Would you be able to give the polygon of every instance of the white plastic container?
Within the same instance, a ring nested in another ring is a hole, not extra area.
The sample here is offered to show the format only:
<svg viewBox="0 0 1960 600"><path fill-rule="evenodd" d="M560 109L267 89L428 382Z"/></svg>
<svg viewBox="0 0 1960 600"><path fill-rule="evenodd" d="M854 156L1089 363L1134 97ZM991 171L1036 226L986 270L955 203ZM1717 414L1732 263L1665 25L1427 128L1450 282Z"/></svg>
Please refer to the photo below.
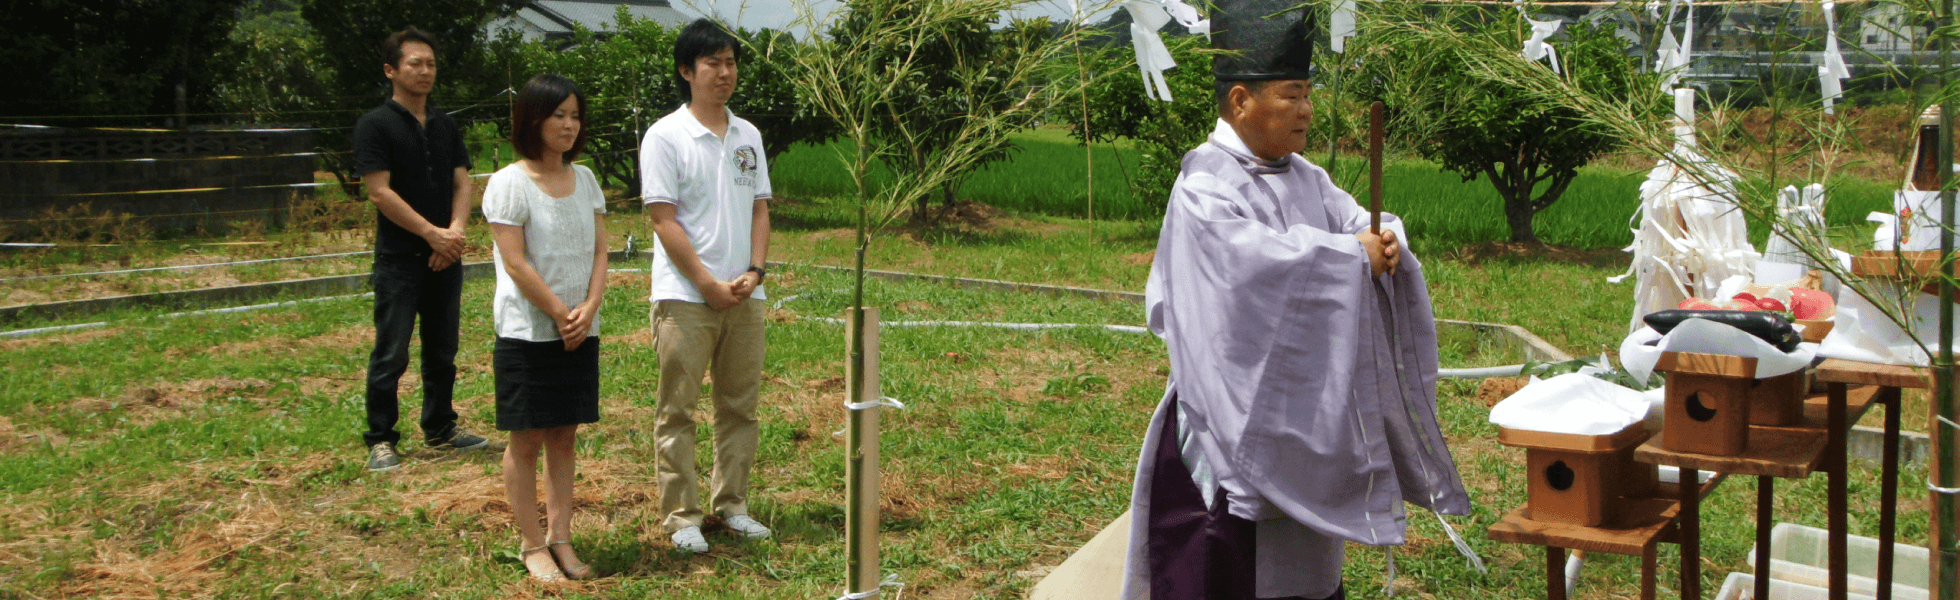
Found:
<svg viewBox="0 0 1960 600"><path fill-rule="evenodd" d="M1770 572L1773 579L1823 588L1828 586L1828 534L1827 530L1791 523L1778 523L1771 532ZM1894 542L1893 595L1894 600L1926 600L1929 595L1925 587L1928 580L1928 553L1926 548ZM1879 541L1869 537L1849 535L1847 539L1847 590L1854 595L1875 596L1877 588L1877 558ZM1754 568L1757 558L1757 551L1753 546L1746 560Z"/></svg>
<svg viewBox="0 0 1960 600"><path fill-rule="evenodd" d="M1828 590L1824 588L1775 579L1771 581L1768 599L1756 599L1754 595L1754 576L1744 573L1729 573L1715 600L1828 600ZM1872 596L1853 592L1848 594L1847 600L1874 600Z"/></svg>

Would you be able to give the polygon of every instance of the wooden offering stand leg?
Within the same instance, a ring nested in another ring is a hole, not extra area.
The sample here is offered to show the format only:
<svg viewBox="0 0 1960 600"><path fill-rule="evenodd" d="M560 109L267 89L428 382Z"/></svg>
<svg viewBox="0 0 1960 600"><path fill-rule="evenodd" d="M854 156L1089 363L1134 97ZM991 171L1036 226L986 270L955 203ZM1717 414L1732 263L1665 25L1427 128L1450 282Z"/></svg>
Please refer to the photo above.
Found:
<svg viewBox="0 0 1960 600"><path fill-rule="evenodd" d="M1699 505L1701 498L1700 471L1690 468L1680 469L1679 498L1680 503L1679 530L1681 593L1683 599L1700 600Z"/></svg>
<svg viewBox="0 0 1960 600"><path fill-rule="evenodd" d="M1892 588L1896 526L1897 487L1901 393L1900 388L1881 388L1876 400L1886 406L1882 472L1881 477L1880 544L1877 559L1878 586L1874 600L1892 600Z"/></svg>
<svg viewBox="0 0 1960 600"><path fill-rule="evenodd" d="M1848 587L1847 553L1848 509L1845 439L1848 384L1833 382L1828 387L1827 435L1829 440L1825 452L1829 475L1827 495L1828 529L1829 600L1846 600Z"/></svg>
<svg viewBox="0 0 1960 600"><path fill-rule="evenodd" d="M1657 560L1658 548L1650 546L1641 554L1641 572L1640 583L1642 600L1655 600L1657 592Z"/></svg>
<svg viewBox="0 0 1960 600"><path fill-rule="evenodd" d="M1758 485L1755 570L1754 598L1770 599L1770 562L1772 540L1770 535L1774 522L1774 502L1775 478L1770 476L1758 476Z"/></svg>
<svg viewBox="0 0 1960 600"><path fill-rule="evenodd" d="M1565 549L1554 546L1546 546L1546 568L1547 596L1548 600L1567 600L1563 568L1567 559L1567 553Z"/></svg>

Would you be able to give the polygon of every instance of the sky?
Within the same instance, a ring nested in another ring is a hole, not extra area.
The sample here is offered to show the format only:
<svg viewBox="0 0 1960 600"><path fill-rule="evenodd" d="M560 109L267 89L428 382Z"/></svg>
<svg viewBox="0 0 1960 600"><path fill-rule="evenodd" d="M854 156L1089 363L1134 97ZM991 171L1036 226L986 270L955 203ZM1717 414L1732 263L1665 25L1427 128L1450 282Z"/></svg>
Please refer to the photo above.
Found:
<svg viewBox="0 0 1960 600"><path fill-rule="evenodd" d="M752 29L784 29L796 20L796 5L807 1L816 11L825 12L833 9L839 4L838 0L671 0L672 5L680 11L691 16L711 15L726 22L732 22L738 27ZM1071 9L1068 0L1041 0L1032 3L1021 11L1021 16L1044 16L1063 21L1068 20ZM1099 22L1115 9L1101 11L1091 16L1090 23ZM1101 5L1107 0L1080 0L1083 6Z"/></svg>

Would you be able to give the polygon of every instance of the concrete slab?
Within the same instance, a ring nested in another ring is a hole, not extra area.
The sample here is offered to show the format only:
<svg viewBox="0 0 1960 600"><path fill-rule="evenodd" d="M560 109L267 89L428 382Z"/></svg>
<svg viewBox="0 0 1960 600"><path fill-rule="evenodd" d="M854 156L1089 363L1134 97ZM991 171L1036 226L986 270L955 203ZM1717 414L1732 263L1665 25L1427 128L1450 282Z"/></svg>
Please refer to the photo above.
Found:
<svg viewBox="0 0 1960 600"><path fill-rule="evenodd" d="M1029 600L1116 600L1120 596L1129 540L1131 513L1126 511L1084 545L1035 585L1028 596Z"/></svg>

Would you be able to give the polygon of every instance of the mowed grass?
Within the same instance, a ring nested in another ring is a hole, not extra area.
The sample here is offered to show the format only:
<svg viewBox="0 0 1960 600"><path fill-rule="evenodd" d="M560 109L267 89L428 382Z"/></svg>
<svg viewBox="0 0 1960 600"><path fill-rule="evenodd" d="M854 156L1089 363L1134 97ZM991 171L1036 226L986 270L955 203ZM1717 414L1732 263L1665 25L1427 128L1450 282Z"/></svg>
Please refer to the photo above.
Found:
<svg viewBox="0 0 1960 600"><path fill-rule="evenodd" d="M711 530L716 551L692 558L673 554L658 528L649 431L656 364L646 332L643 276L616 274L603 319L603 421L581 433L575 542L604 580L548 589L524 581L494 451L444 455L408 442L409 467L385 476L362 471L360 388L371 336L367 300L337 300L253 313L159 320L131 310L107 329L0 342L8 368L0 380L0 573L0 597L493 598L557 595L580 598L815 598L841 595L843 489L841 328L812 319L841 313L849 280L839 274L789 268L774 274L762 444L751 503L779 537L751 543ZM907 598L1016 598L1126 508L1138 444L1168 374L1162 344L1153 337L1089 329L1029 333L974 328L892 328L883 334L883 390L911 407L884 418L884 569L908 583ZM1471 572L1432 517L1412 514L1409 544L1395 551L1397 597L1541 597L1542 552L1488 541L1482 531L1523 500L1523 451L1499 446L1473 381L1445 381L1440 392L1441 419L1476 508L1469 518L1450 518L1491 567L1489 574ZM1519 323L1578 355L1622 336L1630 292L1602 280L1619 270L1604 253L1555 259L1466 248L1423 255L1439 317ZM1140 290L1154 236L1109 225L1036 215L1000 217L992 229L878 239L872 268ZM1140 325L1136 304L874 281L868 297L892 321L927 319ZM1753 527L1753 480L1736 477L1704 504L1704 586L1713 590L1727 572L1741 570ZM466 288L458 404L466 424L487 431L493 412L487 278ZM1579 598L1633 598L1637 560L1597 554L1589 561ZM830 229L786 227L778 232L776 258L841 265ZM1779 483L1779 519L1823 525L1823 478ZM1382 598L1384 550L1350 545L1346 578L1354 598ZM1876 532L1876 469L1853 469L1853 532ZM1927 514L1922 496L1908 493L1899 511L1902 540L1923 540ZM1487 364L1449 340L1446 365ZM1662 588L1673 589L1674 549L1662 547ZM404 389L410 415L418 395L412 370ZM1918 481L1924 471L1908 468L1901 481Z"/></svg>
<svg viewBox="0 0 1960 600"><path fill-rule="evenodd" d="M604 317L604 420L581 434L575 543L606 579L550 589L525 582L494 451L443 455L408 442L410 467L379 477L360 468L361 382L372 337L368 300L332 300L254 313L159 319L153 309L128 309L82 320L111 320L105 329L0 342L0 534L0 597L501 598L552 595L581 598L815 598L841 595L843 491L841 328L809 318L841 313L847 277L791 267L772 274L772 319L763 406L764 433L752 505L779 537L751 543L711 530L716 551L698 558L675 555L658 527L650 434L655 361L646 332L644 276L617 274ZM912 598L1016 598L1126 508L1139 441L1168 372L1161 341L1087 328L1034 334L973 328L891 329L884 334L884 391L912 407L885 417L884 569L906 582ZM1508 246L1495 192L1417 160L1391 164L1387 208L1408 218L1439 317L1522 325L1577 356L1612 349L1625 334L1632 285L1604 282L1624 270L1623 246L1644 173L1590 168L1563 201L1540 215L1538 231L1547 242L1588 251ZM1026 150L974 179L961 197L997 205L938 228L898 228L878 236L867 259L870 268L1142 292L1157 238L1155 219L1109 220L1109 215L1153 213L1110 173L1116 148L1097 146L1097 222L1083 221L1082 147L1045 129L1017 139ZM1476 508L1469 518L1450 518L1492 568L1488 575L1470 571L1432 517L1411 515L1410 544L1395 551L1398 597L1543 597L1541 551L1488 541L1481 531L1523 501L1523 451L1499 446L1473 382L1444 381L1440 401L1443 424ZM892 321L921 319L1141 325L1135 304L874 282L868 297ZM796 180L839 172L801 149L778 160L774 261L842 266L850 264L851 206L841 191ZM1735 478L1704 504L1704 587L1714 590L1728 571L1741 571L1753 528L1753 478ZM493 416L488 279L466 290L458 406L467 425L488 431ZM1638 560L1595 554L1580 587L1579 598L1633 598ZM1833 188L1831 223L1848 229L1890 201L1884 185L1848 180ZM1822 476L1779 485L1779 520L1824 525ZM1383 550L1350 545L1346 578L1353 598L1382 598ZM1876 535L1876 469L1853 469L1853 532ZM1500 365L1516 357L1477 353L1475 340L1444 338L1444 366ZM1899 509L1902 540L1924 541L1925 499L1909 492ZM645 236L643 215L625 212L613 216L613 237ZM404 413L414 415L418 378L412 369L404 384ZM1673 589L1673 546L1662 547L1662 588ZM1923 421L1923 402L1908 408L1908 424Z"/></svg>
<svg viewBox="0 0 1960 600"><path fill-rule="evenodd" d="M0 397L0 524L0 562L7 572L0 594L71 597L163 594L235 597L504 597L542 592L522 580L494 451L443 455L407 442L410 466L387 476L361 470L359 390L371 333L365 301L349 300L241 315L128 321L94 332L5 342L8 369ZM913 407L886 417L885 564L925 596L1007 595L1032 583L1015 572L1054 562L1123 507L1138 432L1162 390L1161 345L1153 337L1088 330L1029 334L982 329L906 329L885 334L883 390ZM656 527L649 430L655 371L645 328L644 279L619 275L604 316L604 421L582 433L577 543L607 579L569 589L593 597L760 598L837 596L842 568L842 451L833 432L842 424L841 328L801 317L837 314L847 278L786 270L771 284L779 296L803 295L772 312L763 437L752 506L780 537L752 544L711 533L719 550L701 558L675 556ZM1137 324L1135 310L1126 304L981 294L928 285L882 285L872 294L890 319L989 319ZM486 430L492 421L487 280L475 280L466 291L458 406L466 424ZM409 413L413 415L415 376L409 376Z"/></svg>

